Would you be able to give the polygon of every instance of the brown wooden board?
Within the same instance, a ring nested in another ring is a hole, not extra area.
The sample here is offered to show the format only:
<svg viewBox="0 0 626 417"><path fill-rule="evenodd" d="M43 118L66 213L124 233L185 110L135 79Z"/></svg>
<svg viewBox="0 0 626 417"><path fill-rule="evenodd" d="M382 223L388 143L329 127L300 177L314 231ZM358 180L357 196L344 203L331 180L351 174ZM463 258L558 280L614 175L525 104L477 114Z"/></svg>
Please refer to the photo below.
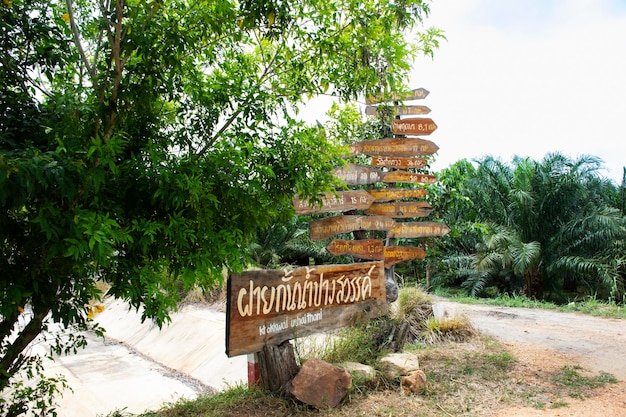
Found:
<svg viewBox="0 0 626 417"><path fill-rule="evenodd" d="M364 319L375 317L382 308L386 306L386 294L383 261L342 265L324 265L298 268L293 270L260 270L231 275L228 280L227 294L226 353L229 357L261 351L264 346L274 346L291 339L346 326Z"/></svg>
<svg viewBox="0 0 626 417"><path fill-rule="evenodd" d="M408 118L404 119L393 120L392 128L392 133L399 135L415 135L419 136L432 134L437 128L437 126L433 120L429 118Z"/></svg>
<svg viewBox="0 0 626 417"><path fill-rule="evenodd" d="M415 138L384 138L386 139L368 140L349 145L351 155L355 155L362 154L372 156L379 156L408 157L430 155L438 151L439 147L433 142L425 139Z"/></svg>
<svg viewBox="0 0 626 417"><path fill-rule="evenodd" d="M310 240L320 240L325 239L334 235L348 233L359 230L381 230L385 231L389 230L395 225L395 221L391 218L386 216L371 216L349 215L340 215L311 221L309 224L310 236Z"/></svg>
<svg viewBox="0 0 626 417"><path fill-rule="evenodd" d="M426 160L422 158L393 157L385 156L379 156L377 157L372 157L372 165L379 167L406 168L421 168L426 166Z"/></svg>
<svg viewBox="0 0 626 417"><path fill-rule="evenodd" d="M427 195L428 191L423 188L383 188L381 189L375 189L367 190L376 200L377 202L381 202L395 200L399 200L407 198L421 198Z"/></svg>
<svg viewBox="0 0 626 417"><path fill-rule="evenodd" d="M378 106L366 106L365 114L369 116L375 116L379 114L389 114L394 116L399 115L399 116L406 115L421 115L430 113L431 109L426 106L417 105L413 106L393 106L382 105Z"/></svg>
<svg viewBox="0 0 626 417"><path fill-rule="evenodd" d="M384 258L384 244L382 240L378 239L352 240L335 239L327 246L327 250L332 254L336 256L341 255L350 255L362 259L379 260Z"/></svg>
<svg viewBox="0 0 626 417"><path fill-rule="evenodd" d="M422 259L426 257L426 253L422 248L410 246L386 246L385 249L385 255L384 259L385 263L385 267L387 268L400 262L416 259Z"/></svg>
<svg viewBox="0 0 626 417"><path fill-rule="evenodd" d="M400 170L394 170L396 171L386 172L381 182L388 183L411 183L430 184L435 184L438 180L434 175L417 173Z"/></svg>
<svg viewBox="0 0 626 417"><path fill-rule="evenodd" d="M412 90L409 92L402 94L393 93L385 95L381 94L373 96L366 97L366 104L369 105L383 102L388 101L411 100L425 99L428 95L429 91L423 88L418 88Z"/></svg>
<svg viewBox="0 0 626 417"><path fill-rule="evenodd" d="M313 205L308 199L300 200L297 196L293 198L293 206L298 214L341 212L358 209L359 210L367 209L373 202L375 198L365 190L354 190L352 191L341 191L325 193L321 199L321 205Z"/></svg>
<svg viewBox="0 0 626 417"><path fill-rule="evenodd" d="M375 203L370 206L370 208L365 211L366 214L387 216L393 218L402 218L423 217L427 216L431 213L432 209L429 203L422 201L416 201L414 202L403 202L381 203Z"/></svg>
<svg viewBox="0 0 626 417"><path fill-rule="evenodd" d="M364 185L373 184L381 181L385 174L379 169L361 165L352 164L348 164L348 166L340 167L336 168L333 174L337 177L345 181L347 185Z"/></svg>
<svg viewBox="0 0 626 417"><path fill-rule="evenodd" d="M439 236L445 236L450 230L446 224L437 222L397 222L395 226L388 232L388 237L401 238L417 238Z"/></svg>

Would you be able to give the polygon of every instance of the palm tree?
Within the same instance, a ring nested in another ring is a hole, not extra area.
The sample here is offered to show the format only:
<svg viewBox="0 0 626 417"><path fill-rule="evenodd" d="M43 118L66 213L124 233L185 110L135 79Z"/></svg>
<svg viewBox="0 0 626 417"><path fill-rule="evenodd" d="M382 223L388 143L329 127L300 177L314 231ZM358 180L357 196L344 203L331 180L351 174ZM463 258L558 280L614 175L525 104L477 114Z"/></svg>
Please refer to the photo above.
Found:
<svg viewBox="0 0 626 417"><path fill-rule="evenodd" d="M559 153L548 154L540 163L527 158L515 157L511 166L491 157L486 157L478 161L478 168L464 184L464 192L472 202L477 221L492 226L474 258L473 271L467 275L466 287L475 292L490 282L501 282L505 277L512 288L516 277L521 283L523 293L532 298L541 298L545 291L560 295L563 287L574 289L582 283L593 289L608 285L615 291L624 284L620 274L622 263L615 260L624 258L621 243L626 235L626 225L620 210L610 208L609 191L616 189L609 181L601 178L597 173L603 165L597 157L587 156L571 159Z"/></svg>

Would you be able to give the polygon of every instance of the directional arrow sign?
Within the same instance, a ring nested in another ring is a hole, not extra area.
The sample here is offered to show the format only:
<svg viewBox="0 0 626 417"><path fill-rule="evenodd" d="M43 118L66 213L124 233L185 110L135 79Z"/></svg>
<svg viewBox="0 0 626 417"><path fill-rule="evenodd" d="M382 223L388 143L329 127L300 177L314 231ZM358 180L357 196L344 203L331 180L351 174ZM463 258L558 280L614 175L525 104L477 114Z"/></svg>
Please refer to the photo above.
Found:
<svg viewBox="0 0 626 417"><path fill-rule="evenodd" d="M334 174L337 177L346 181L347 185L362 185L373 184L381 181L385 174L385 173L378 169L367 166L348 164L348 167L340 167L335 169Z"/></svg>
<svg viewBox="0 0 626 417"><path fill-rule="evenodd" d="M438 179L434 175L428 174L415 173L401 170L397 170L386 173L381 182L390 183L411 183L432 184L437 183Z"/></svg>
<svg viewBox="0 0 626 417"><path fill-rule="evenodd" d="M429 135L434 132L437 128L437 126L432 119L428 118L408 118L404 119L395 120L392 125L392 131L394 134L405 135Z"/></svg>
<svg viewBox="0 0 626 417"><path fill-rule="evenodd" d="M421 168L426 166L426 160L421 158L394 157L384 156L377 157L372 157L372 165L382 167L405 168Z"/></svg>
<svg viewBox="0 0 626 417"><path fill-rule="evenodd" d="M386 139L363 141L350 145L350 149L351 155L363 154L373 156L411 157L414 156L431 155L438 151L438 146L431 141L423 139L413 138L386 138Z"/></svg>
<svg viewBox="0 0 626 417"><path fill-rule="evenodd" d="M339 191L335 193L330 192L325 194L321 199L321 205L313 205L309 199L300 200L297 196L293 198L293 204L297 214L302 214L336 212L342 212L356 209L365 210L372 204L375 198L365 190L357 190L353 191Z"/></svg>
<svg viewBox="0 0 626 417"><path fill-rule="evenodd" d="M429 93L429 91L423 88L418 88L404 94L394 94L396 93L386 95L380 94L375 96L371 96L366 98L366 104L373 104L384 101L412 100L423 99L427 97Z"/></svg>
<svg viewBox="0 0 626 417"><path fill-rule="evenodd" d="M366 106L365 114L369 116L375 116L380 113L381 114L389 114L394 116L399 115L417 115L426 114L430 113L431 109L426 106L391 106L382 105L378 106Z"/></svg>
<svg viewBox="0 0 626 417"><path fill-rule="evenodd" d="M367 190L378 202L394 200L398 200L406 198L420 198L425 196L429 193L426 189L422 188L383 188L385 189Z"/></svg>
<svg viewBox="0 0 626 417"><path fill-rule="evenodd" d="M391 218L386 216L370 216L348 215L341 215L322 219L314 220L309 223L310 235L311 240L321 240L337 234L349 233L353 231L362 230L389 230L395 225L395 221Z"/></svg>
<svg viewBox="0 0 626 417"><path fill-rule="evenodd" d="M442 223L434 222L403 222L401 223L397 223L388 233L388 237L401 238L417 238L439 236L445 236L450 230L448 226Z"/></svg>
<svg viewBox="0 0 626 417"><path fill-rule="evenodd" d="M364 212L367 214L387 216L393 218L402 218L423 217L427 216L431 213L432 209L429 203L422 201L417 201L415 202L405 202L383 203L375 203L370 206L371 207Z"/></svg>
<svg viewBox="0 0 626 417"><path fill-rule="evenodd" d="M379 260L384 258L384 245L383 241L378 239L356 240L347 240L335 239L327 246L327 250L332 254L336 256L341 255L350 255L362 259Z"/></svg>
<svg viewBox="0 0 626 417"><path fill-rule="evenodd" d="M384 252L384 259L386 268L397 263L409 260L416 259L422 259L426 257L426 252L422 248L409 246L386 246Z"/></svg>

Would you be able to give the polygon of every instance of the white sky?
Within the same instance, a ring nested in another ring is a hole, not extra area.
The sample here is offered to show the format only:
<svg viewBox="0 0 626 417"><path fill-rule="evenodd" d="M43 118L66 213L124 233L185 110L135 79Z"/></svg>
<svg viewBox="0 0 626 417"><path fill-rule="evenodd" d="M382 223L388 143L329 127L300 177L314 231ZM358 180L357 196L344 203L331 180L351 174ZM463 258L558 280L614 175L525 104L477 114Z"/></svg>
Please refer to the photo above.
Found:
<svg viewBox="0 0 626 417"><path fill-rule="evenodd" d="M547 153L558 151L570 157L589 154L601 157L607 168L605 174L620 185L622 177L622 168L626 163L626 0L434 0L426 26L434 26L444 30L447 38L435 53L434 59L421 58L416 61L410 87L423 87L430 91L428 98L414 103L428 105L432 110L429 116L437 123L438 129L429 137L440 147L433 169L439 170L462 158L472 159L491 154L508 162L513 155L527 156L540 161Z"/></svg>

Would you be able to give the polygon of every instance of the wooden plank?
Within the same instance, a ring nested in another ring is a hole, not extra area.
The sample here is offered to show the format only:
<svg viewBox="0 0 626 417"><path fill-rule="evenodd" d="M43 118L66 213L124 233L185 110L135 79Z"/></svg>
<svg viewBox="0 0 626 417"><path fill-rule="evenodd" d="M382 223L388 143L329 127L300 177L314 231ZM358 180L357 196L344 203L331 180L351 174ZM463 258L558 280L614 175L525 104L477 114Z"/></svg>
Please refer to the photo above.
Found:
<svg viewBox="0 0 626 417"><path fill-rule="evenodd" d="M365 210L372 204L375 198L365 190L354 190L350 191L341 191L325 193L321 199L321 205L313 205L309 199L300 200L297 196L293 198L293 206L298 214L341 212L352 210Z"/></svg>
<svg viewBox="0 0 626 417"><path fill-rule="evenodd" d="M421 158L394 157L385 156L372 157L372 165L379 167L406 168L421 168L426 166L427 162L425 159Z"/></svg>
<svg viewBox="0 0 626 417"><path fill-rule="evenodd" d="M340 265L324 265L298 268L293 270L260 270L231 275L228 280L227 296L226 352L229 357L260 351L265 346L275 346L287 340L346 326L360 320L373 317L387 304L383 261Z"/></svg>
<svg viewBox="0 0 626 417"><path fill-rule="evenodd" d="M425 99L429 95L429 91L423 88L417 88L405 93L395 93L379 94L372 96L366 97L366 104L369 105L384 102L394 101L409 100L418 100Z"/></svg>
<svg viewBox="0 0 626 417"><path fill-rule="evenodd" d="M427 195L428 191L423 188L384 188L382 189L375 189L367 190L376 200L377 202L381 202L394 200L398 200L406 198L421 198Z"/></svg>
<svg viewBox="0 0 626 417"><path fill-rule="evenodd" d="M417 156L430 155L435 153L440 149L437 145L431 141L425 139L415 138L387 138L376 140L368 140L349 145L351 156L362 154L372 156L412 157Z"/></svg>
<svg viewBox="0 0 626 417"><path fill-rule="evenodd" d="M435 184L438 180L434 175L417 173L400 170L396 170L387 173L383 176L382 182L387 183L411 183L430 184Z"/></svg>
<svg viewBox="0 0 626 417"><path fill-rule="evenodd" d="M430 113L431 109L426 106L417 105L407 106L394 106L381 105L377 106L366 106L365 111L366 116L376 116L379 114L387 114L391 116L414 115L421 115Z"/></svg>
<svg viewBox="0 0 626 417"><path fill-rule="evenodd" d="M341 255L350 255L362 259L380 260L384 258L384 244L382 240L378 239L352 240L335 239L327 246L327 250L332 254L336 256Z"/></svg>
<svg viewBox="0 0 626 417"><path fill-rule="evenodd" d="M385 249L385 267L387 268L400 262L416 259L422 259L426 257L426 253L423 249L419 247L407 246L386 246Z"/></svg>
<svg viewBox="0 0 626 417"><path fill-rule="evenodd" d="M431 135L437 128L437 126L433 120L429 118L408 118L404 119L395 120L392 125L392 133L400 135Z"/></svg>
<svg viewBox="0 0 626 417"><path fill-rule="evenodd" d="M351 164L347 166L335 168L333 175L345 181L347 185L364 185L373 184L381 181L385 174L379 169L361 165Z"/></svg>
<svg viewBox="0 0 626 417"><path fill-rule="evenodd" d="M337 216L314 220L309 223L310 240L320 240L325 239L334 235L348 233L359 230L381 230L385 231L389 230L395 225L395 221L391 218L386 216L370 216L348 215Z"/></svg>
<svg viewBox="0 0 626 417"><path fill-rule="evenodd" d="M393 218L402 218L423 217L427 216L432 212L432 208L429 203L422 201L416 201L414 202L404 202L382 203L375 203L370 206L370 208L365 211L366 214L387 216Z"/></svg>
<svg viewBox="0 0 626 417"><path fill-rule="evenodd" d="M399 238L418 238L440 236L446 235L450 230L446 224L437 222L397 222L395 226L388 232L388 237Z"/></svg>

